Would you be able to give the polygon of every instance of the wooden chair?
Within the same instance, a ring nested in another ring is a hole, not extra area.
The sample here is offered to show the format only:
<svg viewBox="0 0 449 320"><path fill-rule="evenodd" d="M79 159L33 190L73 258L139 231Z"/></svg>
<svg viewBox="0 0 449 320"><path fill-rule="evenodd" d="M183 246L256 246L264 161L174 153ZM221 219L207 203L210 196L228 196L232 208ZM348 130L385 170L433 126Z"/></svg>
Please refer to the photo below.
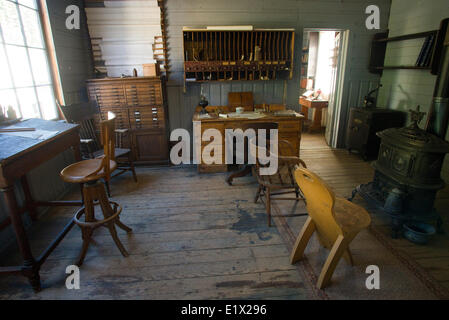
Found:
<svg viewBox="0 0 449 320"><path fill-rule="evenodd" d="M247 163L248 157L247 151L248 149L248 140L249 139L245 138L244 144L245 159L245 163L243 169L230 175L225 181L230 185L232 185L232 181L236 178L245 176L251 174L253 165ZM259 129L264 129L268 131L268 133L270 129L278 129L278 123L270 122L257 122L253 123L244 123L241 129L244 131L251 129L255 130L256 136L257 138L257 133ZM267 133L267 141L269 141L269 136Z"/></svg>
<svg viewBox="0 0 449 320"><path fill-rule="evenodd" d="M283 149L288 154L294 154L294 149L290 142L283 140L278 140L278 154L272 154L273 157L277 157L278 164L278 168L275 174L271 175L261 175L261 169L266 165L262 165L258 160L253 168L253 175L257 178L259 186L254 201L257 202L259 198L265 198L265 203L269 228L271 225L271 204L272 200L295 200L293 201L305 200L300 189L296 183L294 178L294 174L296 167L301 166L306 168L306 164L299 157L291 156L287 156L282 154ZM259 147L259 152L270 152L270 150ZM295 193L295 197L287 197L284 195ZM268 140L266 146L268 147L270 142Z"/></svg>
<svg viewBox="0 0 449 320"><path fill-rule="evenodd" d="M349 244L362 229L368 227L371 221L369 214L365 209L343 198L336 197L330 188L314 173L304 168L298 168L295 172L295 177L298 184L305 196L309 216L298 237L291 254L291 264L295 263L303 257L304 251L313 233L316 231L321 245L331 250L329 255L323 267L316 286L321 289L327 286L339 261L342 256L352 265L353 261L349 248Z"/></svg>
<svg viewBox="0 0 449 320"><path fill-rule="evenodd" d="M101 146L95 125L95 117L99 112L98 107L95 101L91 101L91 102L79 103L63 106L59 106L68 122L73 123L80 124L80 133L81 151L83 159L91 159L101 157L103 156L104 151ZM131 148L123 148L123 143L128 139L129 141L128 129L115 129L115 137L116 145L114 157L116 159L118 172L113 177L117 176L127 171L131 171L135 182L137 182L137 178L134 163L134 154ZM111 174L104 177L108 195L110 198L110 191L109 182L111 178ZM131 145L130 140L128 145Z"/></svg>
<svg viewBox="0 0 449 320"><path fill-rule="evenodd" d="M81 266L84 260L94 230L101 226L107 227L113 239L123 256L129 256L127 252L117 235L115 225L129 233L133 230L119 221L119 215L122 210L121 206L107 198L104 185L99 180L104 179L113 171L117 168L117 164L114 159L115 150L115 115L111 115L110 120L101 121L100 125L102 134L101 139L104 149L104 154L100 157L81 161L68 166L62 170L60 174L62 179L66 182L71 183L83 184L83 198L84 206L77 211L74 217L74 222L81 227L83 243L81 252L78 260L77 265ZM95 206L100 206L104 219L98 221L95 217ZM81 222L80 217L85 214L85 220Z"/></svg>

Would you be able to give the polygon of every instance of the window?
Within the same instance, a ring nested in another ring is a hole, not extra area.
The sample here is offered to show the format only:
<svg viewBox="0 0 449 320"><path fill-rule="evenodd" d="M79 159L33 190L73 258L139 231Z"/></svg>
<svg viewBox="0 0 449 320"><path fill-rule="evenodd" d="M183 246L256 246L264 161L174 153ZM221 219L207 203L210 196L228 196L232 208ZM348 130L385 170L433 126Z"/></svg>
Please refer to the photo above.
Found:
<svg viewBox="0 0 449 320"><path fill-rule="evenodd" d="M36 0L0 0L0 104L5 114L10 105L15 110L17 117L30 118L54 119L58 117L52 85L52 81L39 14Z"/></svg>

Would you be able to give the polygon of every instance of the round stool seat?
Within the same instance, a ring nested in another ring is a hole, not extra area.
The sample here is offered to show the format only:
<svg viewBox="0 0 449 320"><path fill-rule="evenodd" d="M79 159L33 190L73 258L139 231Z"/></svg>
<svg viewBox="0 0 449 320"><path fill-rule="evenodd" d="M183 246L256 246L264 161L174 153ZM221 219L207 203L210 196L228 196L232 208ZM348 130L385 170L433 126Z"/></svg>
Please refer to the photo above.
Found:
<svg viewBox="0 0 449 320"><path fill-rule="evenodd" d="M105 177L105 173L102 168L99 172L95 172L101 167L102 159L89 159L72 164L63 169L60 174L61 178L66 182L73 183L83 183L100 179ZM114 171L117 167L117 163L110 159L110 172Z"/></svg>

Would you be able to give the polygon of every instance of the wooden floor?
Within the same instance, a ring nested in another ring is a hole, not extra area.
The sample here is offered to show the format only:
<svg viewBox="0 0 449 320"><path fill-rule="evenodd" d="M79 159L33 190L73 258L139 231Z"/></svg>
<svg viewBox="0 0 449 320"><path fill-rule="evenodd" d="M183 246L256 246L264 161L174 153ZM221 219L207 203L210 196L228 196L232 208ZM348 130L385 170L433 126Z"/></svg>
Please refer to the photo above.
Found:
<svg viewBox="0 0 449 320"><path fill-rule="evenodd" d="M366 162L356 155L350 154L345 150L337 150L329 148L321 134L304 134L301 143L301 157L306 163L310 169L316 172L331 186L338 196L349 197L354 187L362 183L366 183L372 180L374 171L370 162ZM417 265L421 267L442 286L449 290L449 189L446 185L446 188L440 191L437 195L437 199L434 205L444 221L443 226L445 234L435 236L429 244L424 246L417 245L410 242L403 238L399 239L392 239L389 237L390 231L389 220L384 215L376 214L373 209L370 211L374 225L383 235L387 235L388 244L405 256L411 258ZM365 203L358 198L359 205Z"/></svg>
<svg viewBox="0 0 449 320"><path fill-rule="evenodd" d="M96 243L90 247L85 263L81 269L81 290L69 290L65 288L66 266L75 263L81 244L81 236L77 227L72 231L43 266L41 274L44 290L38 294L31 293L26 280L20 277L0 276L0 299L233 299L316 299L321 297L299 266L290 266L288 249L276 227L267 228L264 204L253 202L256 185L253 177L239 178L231 188L225 182L226 174L198 174L194 167L158 168L138 168L138 184L134 183L131 177L126 174L114 179L112 185L112 198L124 207L122 221L134 229L130 237L119 231L120 237L131 255L127 258L123 258L105 230L101 229L95 234ZM356 185L370 181L373 172L369 163L362 161L357 155L350 155L344 150L332 150L325 143L322 135L305 134L301 142L301 157L311 169L317 172L341 196L348 196ZM405 254L410 256L444 286L449 287L449 240L447 235L439 236L428 246L416 246L403 239L393 240L389 243ZM29 231L33 252L43 249L72 215L74 210L59 208L44 215ZM21 261L16 248L12 247L0 256L0 266ZM381 217L374 216L373 221L386 236L389 232L388 222ZM447 192L441 192L437 204L439 208L448 208L449 197ZM66 198L76 199L79 195L75 192ZM448 216L444 215L445 227L448 231ZM343 299L348 296L342 295L337 298Z"/></svg>
<svg viewBox="0 0 449 320"><path fill-rule="evenodd" d="M69 290L65 289L65 268L75 262L81 246L81 236L77 227L72 230L43 266L41 274L44 291L34 295L23 278L10 276L0 277L0 299L15 299L314 299L312 287L304 279L296 266L289 264L289 252L275 227L267 228L264 204L253 202L256 187L255 180L251 177L241 178L232 188L225 182L226 174L199 174L194 166L187 167L138 168L138 184L134 183L131 177L125 174L113 180L111 185L112 199L123 205L122 221L134 230L129 236L119 230L119 235L131 256L123 258L105 229L100 227L94 235L97 244L90 247L85 261L81 269L81 290ZM74 211L60 208L45 215L30 231L30 239L35 253L44 247L72 215ZM10 259L1 262L2 266L20 260L16 253L2 255ZM79 195L74 193L72 198Z"/></svg>

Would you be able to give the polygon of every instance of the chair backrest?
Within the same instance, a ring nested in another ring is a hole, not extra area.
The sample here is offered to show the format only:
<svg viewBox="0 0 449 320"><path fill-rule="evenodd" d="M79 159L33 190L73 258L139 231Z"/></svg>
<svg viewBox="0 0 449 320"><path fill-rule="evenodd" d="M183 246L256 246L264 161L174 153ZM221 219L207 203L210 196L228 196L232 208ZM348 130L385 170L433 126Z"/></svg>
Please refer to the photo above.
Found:
<svg viewBox="0 0 449 320"><path fill-rule="evenodd" d="M228 95L228 106L230 107L230 111L234 112L237 106L238 107L243 107L245 111L254 111L254 102L253 93L251 92L229 92Z"/></svg>
<svg viewBox="0 0 449 320"><path fill-rule="evenodd" d="M97 133L95 127L95 117L99 112L98 104L94 101L85 102L72 104L63 106L61 105L59 106L67 122L71 123L80 124L80 135L81 139L89 139L93 140L92 147L95 151L100 149L100 145Z"/></svg>
<svg viewBox="0 0 449 320"><path fill-rule="evenodd" d="M335 201L335 196L333 192L323 180L314 173L307 169L298 167L295 172L295 179L297 183L304 195L306 200L308 213L314 222L318 231L321 240L326 242L326 246L331 246L335 241L343 232L342 230L336 221L333 209Z"/></svg>
<svg viewBox="0 0 449 320"><path fill-rule="evenodd" d="M104 120L100 121L101 137L101 142L103 146L104 151L104 155L102 164L106 177L109 177L111 171L110 164L110 160L115 160L115 119L116 117L114 113L108 111L108 120Z"/></svg>
<svg viewBox="0 0 449 320"><path fill-rule="evenodd" d="M279 126L278 123L272 122L256 122L250 123L252 122L246 123L246 122L242 124L242 130L245 131L248 129L252 129L255 131L256 135L256 141L258 146L258 140L257 142L258 136L258 129L262 130L262 129L266 130L266 143L267 141L266 147L269 147L269 142L271 137L270 134L270 130L275 129L277 130Z"/></svg>
<svg viewBox="0 0 449 320"><path fill-rule="evenodd" d="M261 129L265 129L266 131L266 141L265 146L269 151L271 137L270 132L271 129L275 129L277 130L279 126L278 123L272 122L252 122L246 123L246 122L242 124L242 130L245 131L248 129L253 129L255 132L256 136L255 143L251 142L253 145L254 143L257 148L259 146L258 135L258 130ZM245 163L247 163L247 155L246 153L248 149L248 140L245 136Z"/></svg>
<svg viewBox="0 0 449 320"><path fill-rule="evenodd" d="M58 106L60 107L67 122L72 123L76 123L78 124L86 120L93 119L94 115L99 113L99 109L97 103L94 101L90 101L88 102L81 102L63 106L62 105Z"/></svg>

